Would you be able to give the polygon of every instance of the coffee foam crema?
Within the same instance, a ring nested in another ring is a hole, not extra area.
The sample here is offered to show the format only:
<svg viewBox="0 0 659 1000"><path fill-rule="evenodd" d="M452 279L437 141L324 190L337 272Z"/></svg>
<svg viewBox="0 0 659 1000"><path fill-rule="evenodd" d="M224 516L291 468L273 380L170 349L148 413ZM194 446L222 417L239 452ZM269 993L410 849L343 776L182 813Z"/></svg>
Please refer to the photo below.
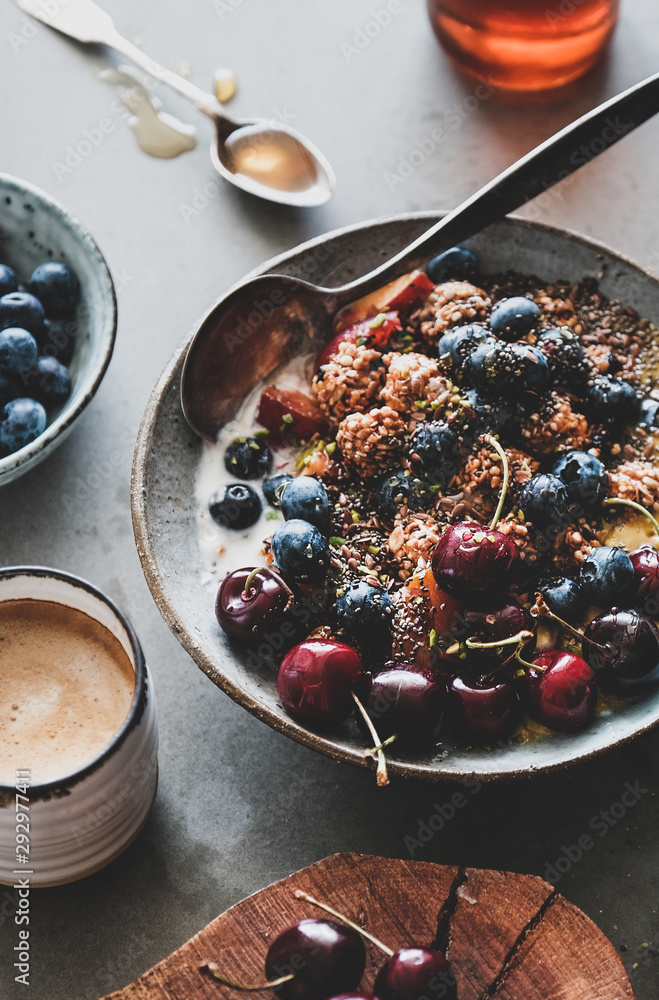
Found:
<svg viewBox="0 0 659 1000"><path fill-rule="evenodd" d="M111 741L126 719L135 690L135 671L120 641L102 625L81 611L65 605L40 600L20 599L0 602L0 783L14 784L16 768L29 769L31 783L41 783L71 774L96 757Z"/></svg>

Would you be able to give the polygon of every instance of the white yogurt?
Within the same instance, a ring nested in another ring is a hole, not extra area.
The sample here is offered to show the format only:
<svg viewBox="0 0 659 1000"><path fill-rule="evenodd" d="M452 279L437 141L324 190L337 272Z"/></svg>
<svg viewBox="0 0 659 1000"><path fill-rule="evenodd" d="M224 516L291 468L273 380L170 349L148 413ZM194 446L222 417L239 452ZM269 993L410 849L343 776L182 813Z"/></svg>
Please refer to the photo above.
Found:
<svg viewBox="0 0 659 1000"><path fill-rule="evenodd" d="M220 527L211 518L208 508L210 497L223 486L244 481L237 478L227 471L224 462L225 450L235 437L250 436L263 429L255 420L255 413L262 390L267 386L275 384L279 389L298 390L308 395L314 368L315 353L295 357L285 365L273 372L246 397L234 419L225 425L220 432L216 444L204 444L195 482L195 495L198 506L198 535L202 558L202 583L213 590L226 574L242 567L265 565L264 543L284 520L280 511L271 507L264 498L260 481L250 481L250 485L260 494L263 506L261 517L253 526L243 531L236 531ZM273 461L271 476L283 473L295 474L295 452L291 447L272 447Z"/></svg>

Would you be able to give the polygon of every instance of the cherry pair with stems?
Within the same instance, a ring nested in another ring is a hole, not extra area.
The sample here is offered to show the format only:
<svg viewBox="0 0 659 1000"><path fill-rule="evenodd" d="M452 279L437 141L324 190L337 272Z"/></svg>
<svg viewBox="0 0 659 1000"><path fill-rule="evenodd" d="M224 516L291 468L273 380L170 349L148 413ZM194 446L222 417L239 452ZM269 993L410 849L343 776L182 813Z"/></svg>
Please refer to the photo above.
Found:
<svg viewBox="0 0 659 1000"><path fill-rule="evenodd" d="M451 999L455 997L455 984L447 957L437 949L412 945L394 951L368 932L330 906L319 901L302 890L295 890L294 896L315 906L340 922L307 918L284 930L271 945L265 958L265 971L268 981L261 985L248 985L237 982L227 976L213 962L200 966L200 971L222 984L242 992L273 990L285 1000L406 1000L415 1000L422 996ZM366 965L365 938L388 957L375 979L373 996L357 991Z"/></svg>

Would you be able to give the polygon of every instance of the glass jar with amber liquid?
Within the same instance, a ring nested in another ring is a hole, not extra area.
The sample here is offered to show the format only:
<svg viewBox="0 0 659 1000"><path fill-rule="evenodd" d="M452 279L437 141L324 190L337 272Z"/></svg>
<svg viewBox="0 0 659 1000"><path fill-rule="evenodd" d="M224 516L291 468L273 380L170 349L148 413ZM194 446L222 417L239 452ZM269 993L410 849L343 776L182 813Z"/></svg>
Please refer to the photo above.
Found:
<svg viewBox="0 0 659 1000"><path fill-rule="evenodd" d="M468 73L490 81L495 87L523 91L541 91L562 86L576 79L592 67L604 52L612 36L618 16L619 0L427 0L430 18L437 37L453 60Z"/></svg>

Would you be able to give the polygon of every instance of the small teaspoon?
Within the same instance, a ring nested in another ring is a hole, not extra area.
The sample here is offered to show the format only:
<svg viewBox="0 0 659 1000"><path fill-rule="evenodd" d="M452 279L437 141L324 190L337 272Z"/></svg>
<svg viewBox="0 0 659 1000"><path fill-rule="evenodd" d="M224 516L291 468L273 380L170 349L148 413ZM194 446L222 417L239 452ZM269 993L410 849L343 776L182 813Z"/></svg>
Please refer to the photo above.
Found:
<svg viewBox="0 0 659 1000"><path fill-rule="evenodd" d="M48 6L41 0L14 0L20 9L49 26L83 43L102 44L115 49L153 76L193 102L196 107L210 118L215 127L216 135L210 150L213 166L224 179L249 193L274 202L300 207L316 207L328 201L335 185L335 176L329 163L317 147L296 130L277 121L260 118L248 119L234 119L227 115L214 95L207 93L185 79L157 63L117 32L111 17L91 0L72 0Z"/></svg>

